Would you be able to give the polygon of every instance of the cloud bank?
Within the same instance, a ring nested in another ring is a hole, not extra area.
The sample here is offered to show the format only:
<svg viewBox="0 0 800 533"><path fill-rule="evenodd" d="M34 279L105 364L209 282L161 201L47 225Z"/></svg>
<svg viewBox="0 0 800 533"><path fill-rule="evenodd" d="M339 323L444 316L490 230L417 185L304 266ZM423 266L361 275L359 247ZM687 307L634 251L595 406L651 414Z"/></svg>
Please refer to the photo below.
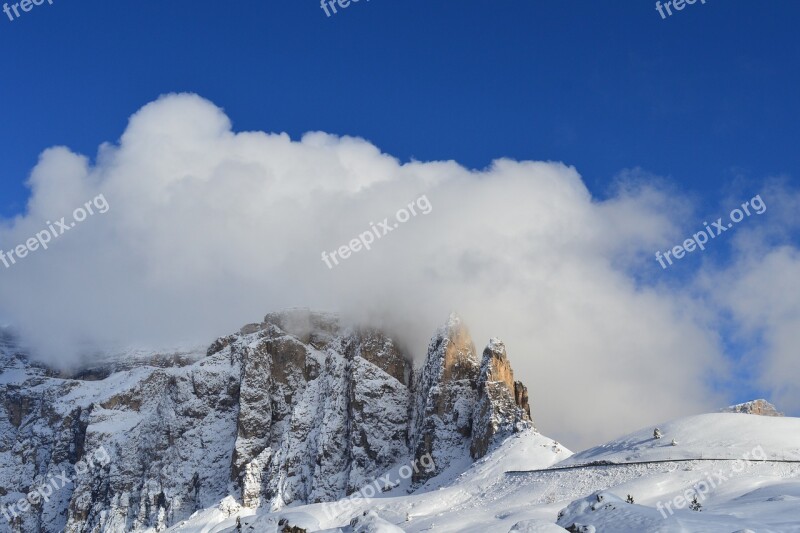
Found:
<svg viewBox="0 0 800 533"><path fill-rule="evenodd" d="M122 344L167 346L180 342L208 342L272 311L297 306L341 312L354 319L376 321L397 332L417 358L423 356L430 334L456 309L470 326L479 350L494 335L506 341L517 376L528 384L538 428L572 446L584 446L663 419L722 407L729 392L717 385L747 365L757 382L775 392L784 409L800 409L797 392L800 256L782 232L797 230L784 221L762 236L768 225L753 222L730 239L738 249L735 262L719 266L699 259L698 275L680 285L666 282L652 253L682 241L692 204L667 189L628 175L606 199L593 198L575 169L558 162L495 161L490 168L475 172L450 161L401 163L364 140L315 132L294 141L285 134L234 131L224 111L195 95L166 95L135 113L118 143L102 145L94 162L63 147L45 150L29 179L31 193L27 213L0 226L0 248L9 249L101 193L110 207L7 270L0 266L0 317L14 325L39 358L59 367L74 364L90 347ZM431 202L431 213L414 217L334 269L327 268L320 253L333 250L423 195ZM726 356L723 329L738 328L753 350L740 362ZM792 205L775 208L774 217L792 217ZM770 195L761 194L771 210Z"/></svg>

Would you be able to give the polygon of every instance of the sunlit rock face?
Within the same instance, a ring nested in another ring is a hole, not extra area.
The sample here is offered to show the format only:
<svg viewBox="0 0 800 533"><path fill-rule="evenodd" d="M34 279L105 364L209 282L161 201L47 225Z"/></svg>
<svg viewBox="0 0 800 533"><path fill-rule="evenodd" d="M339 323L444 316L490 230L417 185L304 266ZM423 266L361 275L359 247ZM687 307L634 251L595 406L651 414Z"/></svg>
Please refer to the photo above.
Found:
<svg viewBox="0 0 800 533"><path fill-rule="evenodd" d="M748 402L731 406L721 411L726 412L748 414L763 416L780 417L784 416L784 414L778 411L775 406L763 399L759 399Z"/></svg>

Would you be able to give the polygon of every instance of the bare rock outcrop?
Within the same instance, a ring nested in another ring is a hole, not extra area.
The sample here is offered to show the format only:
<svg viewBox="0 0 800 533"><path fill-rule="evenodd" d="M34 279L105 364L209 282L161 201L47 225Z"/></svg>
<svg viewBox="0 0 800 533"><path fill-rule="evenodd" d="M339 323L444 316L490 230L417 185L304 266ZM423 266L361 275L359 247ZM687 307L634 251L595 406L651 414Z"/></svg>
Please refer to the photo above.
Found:
<svg viewBox="0 0 800 533"><path fill-rule="evenodd" d="M453 313L445 325L439 329L430 342L424 366L415 372L414 402L412 416L411 442L416 458L431 454L437 467L430 472L420 471L415 473L414 481L420 481L435 475L448 466L455 450L463 447L472 434L472 419L477 397L478 381L480 365L473 342L466 327L462 323L460 318Z"/></svg>
<svg viewBox="0 0 800 533"><path fill-rule="evenodd" d="M470 452L474 460L483 457L493 445L516 431L520 431L532 425L526 387L520 382L516 382L507 355L505 345L498 339L492 338L483 353L480 376L478 383L478 402L474 417Z"/></svg>

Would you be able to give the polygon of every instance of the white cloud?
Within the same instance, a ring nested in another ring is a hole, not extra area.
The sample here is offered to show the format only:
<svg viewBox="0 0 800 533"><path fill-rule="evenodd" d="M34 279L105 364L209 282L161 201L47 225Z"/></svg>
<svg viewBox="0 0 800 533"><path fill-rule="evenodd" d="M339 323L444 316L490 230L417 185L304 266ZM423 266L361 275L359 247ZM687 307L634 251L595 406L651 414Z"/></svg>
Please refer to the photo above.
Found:
<svg viewBox="0 0 800 533"><path fill-rule="evenodd" d="M758 386L771 392L771 399L782 409L794 414L800 413L800 351L800 251L792 240L800 226L800 191L790 186L785 179L768 182L761 194L767 207L760 220L745 219L737 229L733 242L737 261L703 273L698 284L712 296L714 303L729 315L738 340L750 348L741 362L741 371Z"/></svg>
<svg viewBox="0 0 800 533"><path fill-rule="evenodd" d="M595 442L667 418L718 407L722 399L707 385L710 374L728 372L715 330L708 325L708 306L690 292L641 282L636 273L659 269L651 253L672 243L680 232L687 205L664 190L629 179L606 200L593 199L576 170L560 163L499 161L485 171L470 171L453 162L400 163L363 139L311 133L294 142L286 134L234 133L223 111L195 95L170 95L146 106L133 116L118 145L103 145L94 164L62 147L45 151L32 174L29 212L0 229L0 243L8 249L102 192L111 207L105 215L95 216L9 269L0 269L0 313L22 330L41 356L56 365L73 363L81 345L106 342L168 345L180 341L209 341L280 308L300 306L341 311L348 316L382 321L400 333L418 358L435 328L455 309L470 323L479 350L492 335L505 339L517 376L528 384L538 427L574 447ZM432 202L432 213L416 217L330 271L321 260L321 251L332 251L423 194Z"/></svg>

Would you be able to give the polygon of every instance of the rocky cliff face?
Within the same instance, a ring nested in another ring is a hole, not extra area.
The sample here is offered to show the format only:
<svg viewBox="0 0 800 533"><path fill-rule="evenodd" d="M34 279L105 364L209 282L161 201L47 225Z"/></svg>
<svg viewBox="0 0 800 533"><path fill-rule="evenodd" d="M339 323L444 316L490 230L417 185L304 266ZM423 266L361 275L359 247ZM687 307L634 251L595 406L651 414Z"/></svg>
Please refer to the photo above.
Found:
<svg viewBox="0 0 800 533"><path fill-rule="evenodd" d="M0 514L0 531L161 531L201 509L212 507L231 494L244 507L268 506L276 509L290 504L336 500L368 484L390 468L430 453L436 464L436 472L419 471L417 483L449 466L455 458L480 457L506 435L531 424L526 387L515 381L502 343L494 339L479 358L465 325L454 315L432 338L424 364L416 370L391 339L375 329L342 327L335 316L304 311L269 314L262 323L246 325L239 333L218 339L206 350L174 354L159 354L84 371L66 378L29 363L5 337L0 345ZM45 498L29 498L29 509L19 501L65 471L71 481ZM80 460L100 456L100 452L110 460L80 469Z"/></svg>
<svg viewBox="0 0 800 533"><path fill-rule="evenodd" d="M527 400L527 389L520 383L515 383L504 345L498 339L493 339L479 358L472 340L458 316L452 315L447 324L436 333L429 346L425 365L415 373L414 400L411 435L412 448L418 458L430 453L436 464L436 470L415 472L415 480L419 481L434 476L450 465L454 450L469 449L473 460L484 456L492 445L513 432L532 425Z"/></svg>
<svg viewBox="0 0 800 533"><path fill-rule="evenodd" d="M513 372L507 357L505 345L498 339L491 339L483 354L480 377L478 381L479 400L476 408L475 423L473 427L471 443L471 456L476 459L486 454L492 445L513 433L526 427L531 421L527 389L522 383L514 380Z"/></svg>

